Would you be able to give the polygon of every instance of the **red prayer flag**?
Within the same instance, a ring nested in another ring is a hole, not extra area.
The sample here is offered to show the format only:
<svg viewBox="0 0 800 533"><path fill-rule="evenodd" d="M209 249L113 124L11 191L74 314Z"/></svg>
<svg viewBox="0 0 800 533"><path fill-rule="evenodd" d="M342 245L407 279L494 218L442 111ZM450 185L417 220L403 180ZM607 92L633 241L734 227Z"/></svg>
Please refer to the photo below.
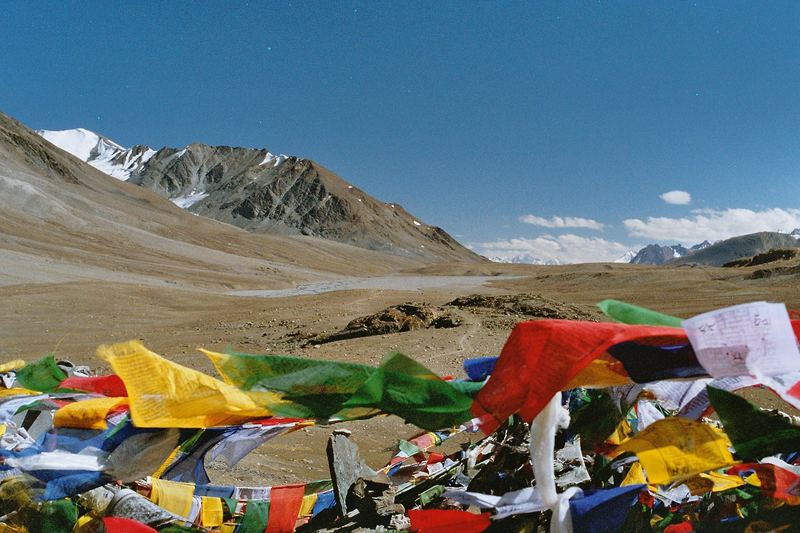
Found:
<svg viewBox="0 0 800 533"><path fill-rule="evenodd" d="M157 533L157 530L150 527L142 523L132 519L120 517L109 516L102 519L107 533Z"/></svg>
<svg viewBox="0 0 800 533"><path fill-rule="evenodd" d="M59 388L98 393L110 397L127 397L128 395L124 382L116 374L99 376L87 377L72 376L67 378L60 383Z"/></svg>
<svg viewBox="0 0 800 533"><path fill-rule="evenodd" d="M296 485L277 486L273 487L270 492L270 501L268 522L265 533L291 533L295 530L295 526L297 521L305 490L305 484L294 484Z"/></svg>
<svg viewBox="0 0 800 533"><path fill-rule="evenodd" d="M695 531L695 529L689 520L681 523L671 524L664 529L664 533L691 533Z"/></svg>
<svg viewBox="0 0 800 533"><path fill-rule="evenodd" d="M433 509L429 510L415 509L407 512L411 522L411 531L422 533L450 533L456 531L460 533L479 533L488 528L491 524L488 512L477 515L465 511Z"/></svg>
<svg viewBox="0 0 800 533"><path fill-rule="evenodd" d="M727 473L740 475L742 472L753 471L755 472L760 482L762 491L767 495L776 499L786 500L791 504L796 504L800 503L800 476L790 471L773 464L765 463L758 464L744 464L736 465L727 470Z"/></svg>
<svg viewBox="0 0 800 533"><path fill-rule="evenodd" d="M481 428L484 433L490 434L511 415L519 411L528 422L534 419L555 394L592 361L606 352L610 347L623 342L637 341L644 344L662 346L685 344L689 341L682 328L564 320L542 320L518 323L503 348L494 370L487 383L481 390L472 405L472 413L481 419Z"/></svg>

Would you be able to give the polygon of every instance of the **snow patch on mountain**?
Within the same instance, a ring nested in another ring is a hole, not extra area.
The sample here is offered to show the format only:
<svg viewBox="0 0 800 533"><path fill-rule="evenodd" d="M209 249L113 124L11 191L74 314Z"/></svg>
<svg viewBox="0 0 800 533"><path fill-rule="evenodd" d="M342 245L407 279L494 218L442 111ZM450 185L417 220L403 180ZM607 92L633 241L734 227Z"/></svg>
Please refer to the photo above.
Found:
<svg viewBox="0 0 800 533"><path fill-rule="evenodd" d="M76 129L55 131L47 130L37 130L38 134L53 144L84 161L101 156L105 156L111 153L124 150L124 148L109 139L102 137L91 131L81 128Z"/></svg>
<svg viewBox="0 0 800 533"><path fill-rule="evenodd" d="M200 201L209 196L209 193L204 191L192 191L185 195L180 196L169 199L177 206L186 209Z"/></svg>
<svg viewBox="0 0 800 533"><path fill-rule="evenodd" d="M43 137L47 141L107 174L122 181L128 180L133 172L139 168L151 158L157 152L147 147L136 147L127 149L109 139L83 128L56 131L50 130L37 130L36 133Z"/></svg>
<svg viewBox="0 0 800 533"><path fill-rule="evenodd" d="M275 155L268 151L263 161L258 166L263 166L272 163L272 166L276 167L283 163L289 156L282 154Z"/></svg>
<svg viewBox="0 0 800 533"><path fill-rule="evenodd" d="M633 250L628 250L630 251L625 252L625 254L614 261L616 263L631 263L631 262L635 256L636 256L637 252Z"/></svg>

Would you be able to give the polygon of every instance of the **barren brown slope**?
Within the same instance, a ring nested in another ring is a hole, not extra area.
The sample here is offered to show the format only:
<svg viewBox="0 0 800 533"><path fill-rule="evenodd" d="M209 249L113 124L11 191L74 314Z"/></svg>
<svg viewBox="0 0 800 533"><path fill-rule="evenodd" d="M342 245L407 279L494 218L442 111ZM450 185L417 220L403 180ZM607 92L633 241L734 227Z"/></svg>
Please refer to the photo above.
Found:
<svg viewBox="0 0 800 533"><path fill-rule="evenodd" d="M46 142L17 121L0 114L0 278L0 284L71 281L88 279L214 288L283 287L296 282L328 278L337 274L364 275L384 273L417 264L413 261L314 238L253 235L234 227L190 214L150 191L115 180Z"/></svg>

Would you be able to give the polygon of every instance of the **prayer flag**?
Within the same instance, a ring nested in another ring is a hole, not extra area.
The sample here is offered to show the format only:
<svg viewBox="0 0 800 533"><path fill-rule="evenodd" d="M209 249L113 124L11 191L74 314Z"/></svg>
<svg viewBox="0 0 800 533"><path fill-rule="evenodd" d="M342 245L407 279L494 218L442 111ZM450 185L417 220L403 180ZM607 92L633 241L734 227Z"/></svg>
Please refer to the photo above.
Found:
<svg viewBox="0 0 800 533"><path fill-rule="evenodd" d="M724 430L732 442L738 456L745 461L779 453L800 450L800 427L794 426L783 415L763 411L743 398L720 389L708 386L708 397L723 424Z"/></svg>
<svg viewBox="0 0 800 533"><path fill-rule="evenodd" d="M59 384L59 389L65 389L82 391L87 392L94 392L109 397L127 397L127 391L123 382L118 375L113 375L94 376L90 377L74 376L68 377Z"/></svg>
<svg viewBox="0 0 800 533"><path fill-rule="evenodd" d="M53 356L48 354L37 362L29 364L16 371L16 377L17 381L22 387L33 390L45 392L54 391L67 376L62 369L58 367Z"/></svg>
<svg viewBox="0 0 800 533"><path fill-rule="evenodd" d="M491 524L489 513L475 514L457 510L445 510L433 509L429 510L414 509L407 511L411 522L411 531L421 533L450 533L456 531L460 533L479 533L488 528Z"/></svg>
<svg viewBox="0 0 800 533"><path fill-rule="evenodd" d="M106 420L110 412L116 409L127 406L128 402L127 398L109 397L111 398L91 398L71 403L64 406L57 410L52 421L55 427L65 427L89 429L98 429L102 430L108 427Z"/></svg>
<svg viewBox="0 0 800 533"><path fill-rule="evenodd" d="M109 346L101 346L98 350L98 355L107 361L125 383L129 396L131 416L135 425L141 427L199 428L241 423L249 419L268 416L270 412L254 403L244 392L200 372L171 362L152 352L136 341Z"/></svg>
<svg viewBox="0 0 800 533"><path fill-rule="evenodd" d="M709 425L675 417L671 417L657 421L638 434L619 445L613 453L614 457L626 452L632 452L637 455L646 473L649 482L655 484L665 484L672 481L733 464L733 458L728 450L730 442L724 433Z"/></svg>
<svg viewBox="0 0 800 533"><path fill-rule="evenodd" d="M582 370L611 347L619 343L634 341L653 346L672 346L686 343L686 337L682 330L676 328L562 320L542 320L519 323L513 330L502 351L494 371L472 405L472 412L482 419L484 433L491 433L512 414L520 412L525 420L531 421L551 399L555 393L561 390Z"/></svg>
<svg viewBox="0 0 800 533"><path fill-rule="evenodd" d="M611 299L606 299L597 304L604 314L619 322L627 324L677 327L681 327L681 319L642 307Z"/></svg>
<svg viewBox="0 0 800 533"><path fill-rule="evenodd" d="M379 367L353 396L345 402L344 407L375 407L384 412L396 415L424 429L435 429L457 425L472 418L470 411L472 400L469 396L458 391L422 365L399 353L388 355Z"/></svg>
<svg viewBox="0 0 800 533"><path fill-rule="evenodd" d="M304 484L294 484L296 485L274 486L270 494L270 513L268 522L265 533L292 533L298 518L304 495Z"/></svg>

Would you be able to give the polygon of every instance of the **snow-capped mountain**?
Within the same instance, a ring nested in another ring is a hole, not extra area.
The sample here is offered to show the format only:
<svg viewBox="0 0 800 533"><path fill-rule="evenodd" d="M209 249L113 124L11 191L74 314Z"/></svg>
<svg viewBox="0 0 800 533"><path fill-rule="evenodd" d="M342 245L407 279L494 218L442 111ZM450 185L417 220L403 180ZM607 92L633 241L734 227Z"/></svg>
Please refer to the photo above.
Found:
<svg viewBox="0 0 800 533"><path fill-rule="evenodd" d="M207 145L194 143L183 148L164 147L157 151L145 146L123 147L109 139L85 129L60 131L41 130L36 133L60 148L115 178L150 189L190 212L225 222L252 231L317 236L369 249L410 257L472 261L485 259L463 247L442 229L422 223L398 204L381 202L312 161L282 154L273 154L270 150Z"/></svg>
<svg viewBox="0 0 800 533"><path fill-rule="evenodd" d="M631 263L634 257L636 256L637 252L633 250L628 250L625 254L614 261L616 263Z"/></svg>
<svg viewBox="0 0 800 533"><path fill-rule="evenodd" d="M134 172L142 167L157 152L148 147L139 145L127 149L107 138L85 129L79 128L77 129L55 131L49 130L36 130L38 134L53 144L111 176L124 181L129 179Z"/></svg>
<svg viewBox="0 0 800 533"><path fill-rule="evenodd" d="M619 262L626 262L634 264L651 264L660 265L676 259L682 258L709 247L713 245L707 240L687 248L679 244L669 246L654 244L648 245L633 254L629 261L616 261Z"/></svg>

